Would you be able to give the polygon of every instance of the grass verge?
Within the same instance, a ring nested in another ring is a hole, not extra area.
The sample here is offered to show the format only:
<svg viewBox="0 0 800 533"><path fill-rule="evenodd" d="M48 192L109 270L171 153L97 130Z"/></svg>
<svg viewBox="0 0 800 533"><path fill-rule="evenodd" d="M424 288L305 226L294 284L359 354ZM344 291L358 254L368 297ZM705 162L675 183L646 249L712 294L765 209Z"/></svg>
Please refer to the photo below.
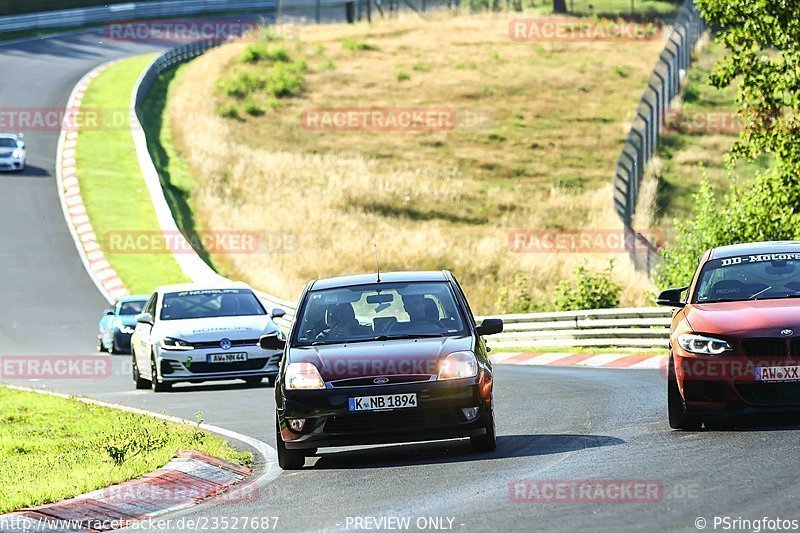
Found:
<svg viewBox="0 0 800 533"><path fill-rule="evenodd" d="M160 235L160 229L145 182L142 178L131 133L128 111L132 90L140 74L154 56L146 55L125 60L108 68L92 81L81 104L82 113L95 113L102 119L102 127L82 127L79 132L77 146L77 173L84 202L98 241L109 262L132 293L150 293L158 285L188 281L167 248L155 244L150 250L140 247L134 252L112 244L112 236Z"/></svg>
<svg viewBox="0 0 800 533"><path fill-rule="evenodd" d="M164 465L181 450L193 449L239 464L251 464L252 454L234 450L227 442L192 425L181 425L149 417L88 404L78 401L0 387L0 514L24 507L45 504L139 477Z"/></svg>
<svg viewBox="0 0 800 533"><path fill-rule="evenodd" d="M607 231L622 228L610 203L613 168L627 131L626 110L633 112L663 42L636 43L590 42L518 43L508 38L508 14L456 15L438 12L421 19L408 16L356 25L303 26L294 41L268 40L260 46L233 44L212 51L186 66L167 105L175 151L184 158L194 182L190 199L195 219L212 229L291 233L297 246L265 254L230 255L213 258L223 273L285 298L295 298L307 279L373 270L373 243L378 243L383 269L453 269L479 313L514 312L499 299L501 289L523 279L537 311L554 308L553 286L585 262L593 271L607 266L610 258L617 257L615 277L624 282L622 305L645 305L648 282L629 270L627 258L619 254L523 254L509 249L509 233L516 229L537 231L597 229ZM434 131L326 131L303 126L304 110L365 107L384 108L449 108L463 121L456 128Z"/></svg>

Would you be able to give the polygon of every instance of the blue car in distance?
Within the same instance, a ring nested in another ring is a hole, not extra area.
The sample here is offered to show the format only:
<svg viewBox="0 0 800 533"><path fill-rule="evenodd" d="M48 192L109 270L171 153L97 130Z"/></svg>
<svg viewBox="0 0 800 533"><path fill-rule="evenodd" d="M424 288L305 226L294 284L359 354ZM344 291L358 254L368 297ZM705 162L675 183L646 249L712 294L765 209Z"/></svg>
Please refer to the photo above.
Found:
<svg viewBox="0 0 800 533"><path fill-rule="evenodd" d="M114 354L131 352L131 336L136 326L136 317L140 314L149 297L141 295L133 295L120 298L112 308L106 309L99 323L99 328L97 348L101 352L108 352Z"/></svg>

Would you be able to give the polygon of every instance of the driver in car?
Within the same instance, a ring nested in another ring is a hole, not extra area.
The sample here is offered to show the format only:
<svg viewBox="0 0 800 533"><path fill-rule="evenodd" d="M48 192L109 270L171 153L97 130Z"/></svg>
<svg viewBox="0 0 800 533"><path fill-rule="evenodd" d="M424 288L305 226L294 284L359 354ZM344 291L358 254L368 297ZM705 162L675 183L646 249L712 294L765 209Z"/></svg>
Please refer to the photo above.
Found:
<svg viewBox="0 0 800 533"><path fill-rule="evenodd" d="M400 322L392 329L395 331L404 331L406 332L430 330L432 326L435 331L446 329L440 321L438 308L433 300L422 295L416 294L414 295L403 295L401 296L405 310L409 317L409 322Z"/></svg>

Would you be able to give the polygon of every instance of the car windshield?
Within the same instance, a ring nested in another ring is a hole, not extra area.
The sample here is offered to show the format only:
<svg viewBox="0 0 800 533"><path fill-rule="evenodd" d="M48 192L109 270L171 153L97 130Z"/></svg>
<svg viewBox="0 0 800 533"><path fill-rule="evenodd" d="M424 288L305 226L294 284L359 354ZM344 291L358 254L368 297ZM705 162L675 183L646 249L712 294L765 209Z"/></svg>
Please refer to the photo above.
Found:
<svg viewBox="0 0 800 533"><path fill-rule="evenodd" d="M772 254L759 254L719 259L708 261L702 269L695 294L694 303L710 303L722 301L732 301L755 300L800 297L800 253L774 253Z"/></svg>
<svg viewBox="0 0 800 533"><path fill-rule="evenodd" d="M15 148L17 147L17 143L14 139L10 138L0 138L0 148Z"/></svg>
<svg viewBox="0 0 800 533"><path fill-rule="evenodd" d="M299 321L295 346L406 338L434 337L463 335L467 333L464 317L457 304L451 286L445 282L418 282L414 283L386 283L311 291Z"/></svg>
<svg viewBox="0 0 800 533"><path fill-rule="evenodd" d="M119 315L136 315L141 314L146 300L139 301L131 301L121 302L119 310Z"/></svg>
<svg viewBox="0 0 800 533"><path fill-rule="evenodd" d="M235 316L245 316L266 315L265 310L251 290L245 289L210 289L169 293L165 294L160 316L161 320L175 320Z"/></svg>

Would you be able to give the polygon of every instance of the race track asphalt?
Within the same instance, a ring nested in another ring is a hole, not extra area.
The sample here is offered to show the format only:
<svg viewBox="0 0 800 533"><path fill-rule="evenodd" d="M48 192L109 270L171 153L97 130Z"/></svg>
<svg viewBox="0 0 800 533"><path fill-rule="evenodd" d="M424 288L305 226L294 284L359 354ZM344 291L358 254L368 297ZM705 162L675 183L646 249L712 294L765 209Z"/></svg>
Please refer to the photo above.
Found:
<svg viewBox="0 0 800 533"><path fill-rule="evenodd" d="M497 451L474 455L464 441L321 451L302 471L285 473L261 489L256 502L210 503L165 518L199 519L193 530L223 529L220 519L239 517L279 517L276 530L363 530L367 524L386 531L388 524L367 519L409 518L413 530L419 519L438 518L457 531L697 531L695 521L701 516L712 531L714 517L800 519L798 459L800 444L797 420L758 420L731 431L671 432L666 425L665 382L658 371L508 366L496 368ZM58 134L55 130L28 133L29 168L23 175L0 174L0 354L75 355L94 353L97 320L106 304L83 268L63 218L55 185L54 164ZM129 356L113 356L112 375L90 380L14 381L18 385L46 388L194 419L199 410L206 422L251 436L275 446L273 389L229 384L179 386L167 394L132 390ZM102 43L99 33L87 33L0 47L0 108L63 108L74 85L89 69L111 59L154 51L158 46L127 43ZM541 503L512 501L508 487L516 481L577 480L637 480L662 486L659 496L630 503L579 502ZM250 526L238 530L265 530Z"/></svg>

